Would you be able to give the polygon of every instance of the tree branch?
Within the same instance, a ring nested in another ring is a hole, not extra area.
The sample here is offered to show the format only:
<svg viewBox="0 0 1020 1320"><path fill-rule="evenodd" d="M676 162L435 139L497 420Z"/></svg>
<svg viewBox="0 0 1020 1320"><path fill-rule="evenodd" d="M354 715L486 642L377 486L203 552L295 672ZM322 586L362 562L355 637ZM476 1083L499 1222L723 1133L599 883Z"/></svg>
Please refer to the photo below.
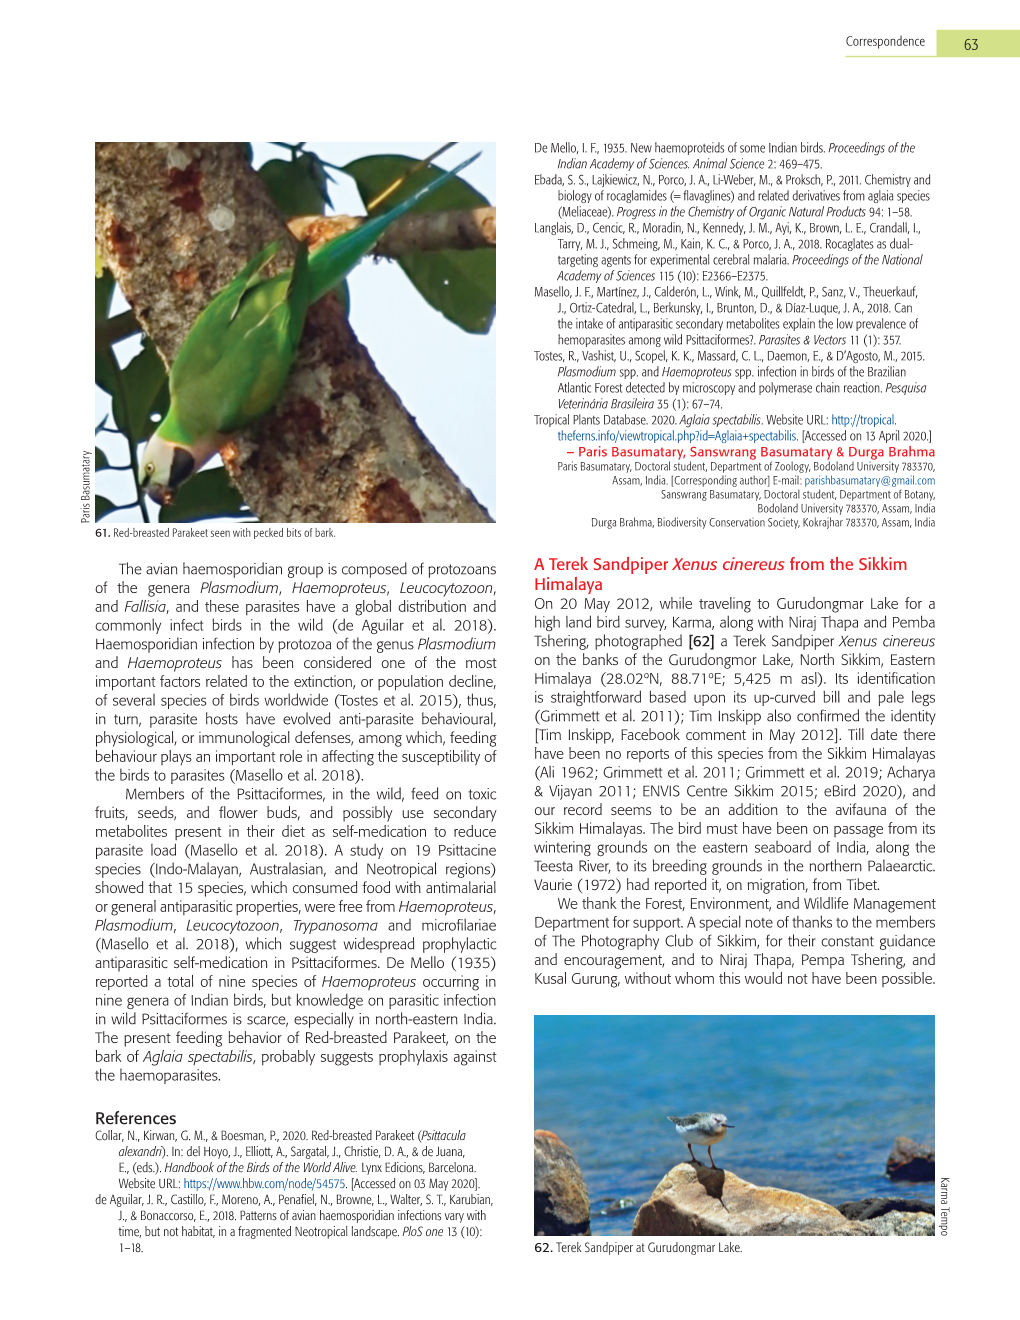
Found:
<svg viewBox="0 0 1020 1320"><path fill-rule="evenodd" d="M286 522L489 522L490 516L444 462L399 401L353 333L337 301L329 295L310 308L301 349L283 394L272 412L223 453L231 478L260 520ZM96 239L135 316L169 364L201 309L266 244L282 236L286 242L272 269L285 269L293 259L293 241L258 175L247 165L240 143L96 143ZM192 163L179 169L182 156Z"/></svg>
<svg viewBox="0 0 1020 1320"><path fill-rule="evenodd" d="M106 348L142 332L142 328L137 321L133 312L128 310L95 325L95 346L97 351Z"/></svg>
<svg viewBox="0 0 1020 1320"><path fill-rule="evenodd" d="M397 219L376 244L371 255L395 259L409 253L449 250L470 250L496 246L496 207L486 207L458 211L415 213L407 214ZM364 224L366 217L312 215L292 218L287 223L291 233L299 240L307 238L312 248Z"/></svg>

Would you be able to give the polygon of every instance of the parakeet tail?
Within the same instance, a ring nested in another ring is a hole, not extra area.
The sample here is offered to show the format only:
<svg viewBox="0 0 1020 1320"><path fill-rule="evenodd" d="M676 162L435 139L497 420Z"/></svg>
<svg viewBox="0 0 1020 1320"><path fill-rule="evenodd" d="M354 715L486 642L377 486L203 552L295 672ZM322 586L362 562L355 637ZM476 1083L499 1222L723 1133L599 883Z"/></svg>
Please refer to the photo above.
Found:
<svg viewBox="0 0 1020 1320"><path fill-rule="evenodd" d="M366 222L355 230L334 239L310 255L309 270L311 278L311 302L316 301L341 281L372 248L390 224L475 161L481 153L476 154L428 183L408 198L383 214Z"/></svg>

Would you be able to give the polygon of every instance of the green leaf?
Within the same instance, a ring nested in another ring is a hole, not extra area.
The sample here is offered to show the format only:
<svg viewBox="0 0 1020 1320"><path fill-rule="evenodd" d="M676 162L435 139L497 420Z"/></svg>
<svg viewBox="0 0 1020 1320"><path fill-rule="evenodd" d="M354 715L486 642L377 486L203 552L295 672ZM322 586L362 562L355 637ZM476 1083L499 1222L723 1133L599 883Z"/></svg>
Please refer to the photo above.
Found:
<svg viewBox="0 0 1020 1320"><path fill-rule="evenodd" d="M494 318L496 297L496 253L494 249L410 254L398 260L414 286L428 303L461 328L470 333L487 334ZM417 163L414 158L396 155L364 157L345 166L344 171L354 179L366 208L397 179ZM413 210L422 213L489 206L488 199L458 176L418 204ZM413 174L372 210L371 215L383 214L444 171L434 165L429 165Z"/></svg>
<svg viewBox="0 0 1020 1320"><path fill-rule="evenodd" d="M159 516L159 523L189 522L212 517L233 517L250 516L250 511L244 506L241 495L230 482L226 469L222 467L201 472L185 482L175 497L174 504L161 506Z"/></svg>
<svg viewBox="0 0 1020 1320"><path fill-rule="evenodd" d="M258 170L275 204L285 218L308 215L323 215L329 201L326 172L319 158L313 153L305 153L290 161L274 159L268 161Z"/></svg>
<svg viewBox="0 0 1020 1320"><path fill-rule="evenodd" d="M398 178L420 163L416 158L400 155L379 155L361 158L346 165L343 169L355 182L366 207ZM413 208L417 212L425 212L484 207L489 205L489 200L458 175ZM372 216L384 213L445 172L441 167L430 164L414 172L380 204L371 211Z"/></svg>
<svg viewBox="0 0 1020 1320"><path fill-rule="evenodd" d="M407 254L399 259L399 263L414 286L427 302L452 322L468 333L485 334L490 330L495 315L496 293L496 253L494 249Z"/></svg>
<svg viewBox="0 0 1020 1320"><path fill-rule="evenodd" d="M122 420L128 416L128 408L123 378L118 362L112 348L106 347L95 352L95 383L110 396L115 425L123 431Z"/></svg>
<svg viewBox="0 0 1020 1320"><path fill-rule="evenodd" d="M96 446L95 451L95 462L94 471L97 472L110 469L110 465L104 452Z"/></svg>
<svg viewBox="0 0 1020 1320"><path fill-rule="evenodd" d="M95 280L95 319L97 324L108 319L110 307L115 287L115 282L113 276L109 270L103 270L102 275Z"/></svg>
<svg viewBox="0 0 1020 1320"><path fill-rule="evenodd" d="M97 522L121 506L117 506L110 500L102 496L95 496L95 510L94 521Z"/></svg>
<svg viewBox="0 0 1020 1320"><path fill-rule="evenodd" d="M95 384L112 397L121 389L119 380L120 369L115 356L110 348L95 351Z"/></svg>
<svg viewBox="0 0 1020 1320"><path fill-rule="evenodd" d="M117 394L112 396L116 424L132 443L147 439L159 424L150 419L153 414L164 416L169 406L168 376L161 358L150 340L144 337L142 350L120 372L123 388L123 395L119 411Z"/></svg>
<svg viewBox="0 0 1020 1320"><path fill-rule="evenodd" d="M149 435L156 429L169 412L170 404L169 373L164 372L164 379L150 406L149 412L151 417L155 417L159 420L147 422L149 429L143 438L148 439Z"/></svg>
<svg viewBox="0 0 1020 1320"><path fill-rule="evenodd" d="M159 424L151 420L151 415L165 416L169 408L169 380L164 365L150 340L143 338L141 351L124 368L120 367L112 348L99 349L95 354L96 384L110 395L115 426L133 443L147 439Z"/></svg>

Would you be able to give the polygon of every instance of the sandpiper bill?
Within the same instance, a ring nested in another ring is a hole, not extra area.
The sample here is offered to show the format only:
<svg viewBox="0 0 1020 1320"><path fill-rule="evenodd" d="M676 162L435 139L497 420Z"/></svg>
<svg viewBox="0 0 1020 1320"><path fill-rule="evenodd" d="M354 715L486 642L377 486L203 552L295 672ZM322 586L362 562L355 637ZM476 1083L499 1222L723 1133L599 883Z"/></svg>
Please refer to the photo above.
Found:
<svg viewBox="0 0 1020 1320"><path fill-rule="evenodd" d="M674 1124L676 1129L688 1146L693 1164L702 1164L693 1156L692 1143L707 1146L712 1168L716 1168L711 1149L713 1145L723 1140L727 1132L733 1126L728 1124L726 1114L700 1112L681 1117L669 1116L668 1121Z"/></svg>

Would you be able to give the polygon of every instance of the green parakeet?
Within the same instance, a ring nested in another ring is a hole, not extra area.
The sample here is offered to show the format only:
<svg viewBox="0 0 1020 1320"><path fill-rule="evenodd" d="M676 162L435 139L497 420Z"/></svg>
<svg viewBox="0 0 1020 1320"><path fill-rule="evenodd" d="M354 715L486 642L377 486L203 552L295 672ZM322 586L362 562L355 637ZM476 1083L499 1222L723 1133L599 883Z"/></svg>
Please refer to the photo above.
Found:
<svg viewBox="0 0 1020 1320"><path fill-rule="evenodd" d="M270 278L262 278L262 271L279 249L279 241L266 247L206 306L190 330L169 372L171 407L146 446L140 464L140 485L144 492L161 504L169 504L180 485L214 456L235 435L270 410L284 388L300 342L308 307L342 282L392 222L477 159L477 154L431 182L393 209L332 240L311 254L302 242L292 269Z"/></svg>

